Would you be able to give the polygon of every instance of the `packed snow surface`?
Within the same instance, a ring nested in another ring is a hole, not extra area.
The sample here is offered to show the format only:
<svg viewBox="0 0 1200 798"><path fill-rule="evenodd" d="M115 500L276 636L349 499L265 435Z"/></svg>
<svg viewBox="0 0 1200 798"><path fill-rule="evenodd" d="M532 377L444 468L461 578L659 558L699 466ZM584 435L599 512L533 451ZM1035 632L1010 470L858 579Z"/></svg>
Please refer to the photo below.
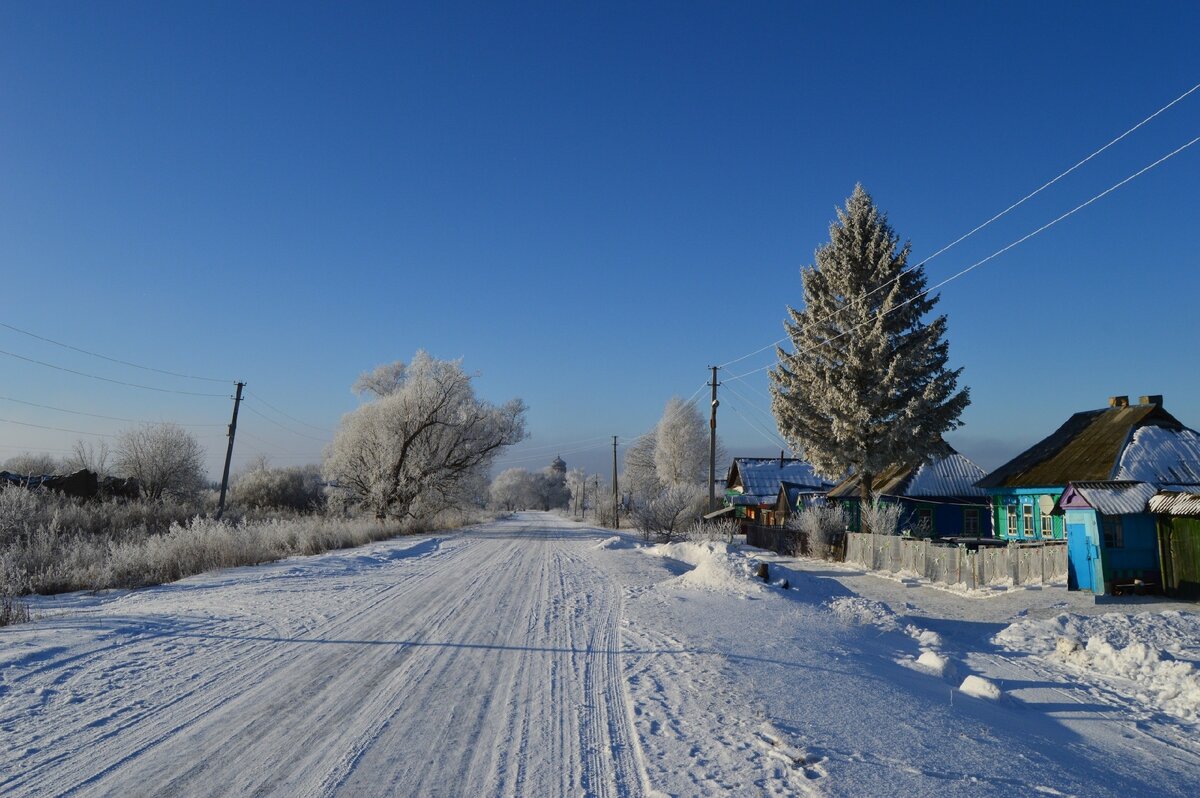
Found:
<svg viewBox="0 0 1200 798"><path fill-rule="evenodd" d="M1200 636L1191 608L1144 603L1129 608L1099 607L1059 588L1017 591L984 601L872 576L855 569L719 544L642 545L634 538L537 512L470 529L208 574L157 588L35 599L35 623L0 629L0 793L6 796L197 795L344 796L639 796L1152 795L1194 798L1200 791L1200 744L1189 698ZM760 563L770 564L771 584L754 579Z"/></svg>

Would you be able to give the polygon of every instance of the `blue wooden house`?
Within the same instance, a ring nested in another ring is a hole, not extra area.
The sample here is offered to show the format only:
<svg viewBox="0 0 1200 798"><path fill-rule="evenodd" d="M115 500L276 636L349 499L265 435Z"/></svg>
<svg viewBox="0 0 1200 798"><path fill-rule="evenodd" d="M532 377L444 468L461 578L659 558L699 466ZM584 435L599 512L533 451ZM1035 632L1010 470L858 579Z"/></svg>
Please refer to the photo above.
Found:
<svg viewBox="0 0 1200 798"><path fill-rule="evenodd" d="M1144 396L1133 406L1125 396L1112 397L1107 408L1075 413L1056 431L976 483L988 491L997 537L1014 540L1068 539L1069 587L1106 593L1123 584L1154 579L1160 568L1155 520L1148 507L1148 501L1161 487L1200 485L1200 437L1163 409L1161 396Z"/></svg>
<svg viewBox="0 0 1200 798"><path fill-rule="evenodd" d="M1052 512L1064 516L1068 545L1068 587L1104 594L1123 585L1159 584L1158 536L1154 517L1148 510L1148 501L1158 492L1153 485L1145 482L1109 480L1069 482Z"/></svg>
<svg viewBox="0 0 1200 798"><path fill-rule="evenodd" d="M951 448L948 455L934 457L916 464L892 466L873 478L872 491L882 502L899 504L903 508L899 523L900 531L922 537L989 537L987 493L974 485L984 474L984 470ZM853 474L833 488L827 498L845 509L849 530L857 532L861 530L861 478Z"/></svg>

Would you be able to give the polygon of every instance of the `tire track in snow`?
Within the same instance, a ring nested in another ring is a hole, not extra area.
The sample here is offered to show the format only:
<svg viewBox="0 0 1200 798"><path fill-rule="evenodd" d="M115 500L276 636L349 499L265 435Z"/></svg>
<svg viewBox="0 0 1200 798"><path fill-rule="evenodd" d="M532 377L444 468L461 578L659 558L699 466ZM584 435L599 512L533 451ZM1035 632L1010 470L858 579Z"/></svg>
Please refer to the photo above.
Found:
<svg viewBox="0 0 1200 798"><path fill-rule="evenodd" d="M160 632L150 637L126 640L69 658L73 661L87 659L93 678L92 692L97 696L111 687L110 673L133 665L139 675L159 668L175 672L194 659L191 669L201 677L185 681L183 688L149 679L122 692L128 700L136 700L148 709L126 716L116 725L97 723L95 702L78 706L75 716L59 720L55 728L66 728L53 741L55 754L27 766L0 783L6 793L28 788L31 794L74 795L150 752L229 704L255 685L260 683L300 646L345 623L345 618L378 608L391 595L415 591L429 575L414 571L406 581L362 590L366 607L350 608L331 616L306 636L284 641L261 636L257 620L246 630L246 618L236 617L207 624L201 632L192 625L168 633L169 620L159 623ZM181 657L153 668L145 664L153 653L151 646L168 638L187 644ZM157 599L153 590L131 595L144 604ZM49 790L38 789L49 770L55 786ZM54 673L50 664L29 674ZM138 791L146 795L149 786L142 782ZM455 560L454 550L443 555ZM77 754L85 749L90 753L85 757ZM203 646L195 641L208 638Z"/></svg>
<svg viewBox="0 0 1200 798"><path fill-rule="evenodd" d="M459 536L433 556L396 561L383 568L333 576L321 573L319 557L284 600L299 606L242 614L93 652L88 666L68 674L69 664L48 662L31 683L45 679L77 679L88 700L43 712L59 750L25 760L4 786L6 794L163 795L560 794L639 796L647 790L623 680L619 642L620 593L605 573L577 552L589 548L594 536L563 531L551 517L535 517ZM238 590L239 611L282 599L252 579L225 579L210 595L216 600ZM92 727L108 711L101 700L108 675L124 668L130 673L115 694L132 711ZM170 596L146 591L138 608L149 618L173 612ZM301 635L281 639L271 628L295 627L288 617L318 618L330 606L337 608ZM165 676L157 677L151 664L163 665ZM282 612L278 627L267 622Z"/></svg>

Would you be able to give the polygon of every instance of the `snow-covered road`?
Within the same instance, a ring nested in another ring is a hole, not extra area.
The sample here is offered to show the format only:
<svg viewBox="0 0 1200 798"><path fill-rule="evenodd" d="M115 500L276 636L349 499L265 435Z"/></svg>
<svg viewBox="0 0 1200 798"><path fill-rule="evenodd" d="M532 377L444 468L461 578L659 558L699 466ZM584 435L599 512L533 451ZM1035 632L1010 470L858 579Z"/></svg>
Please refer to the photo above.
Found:
<svg viewBox="0 0 1200 798"><path fill-rule="evenodd" d="M154 589L38 599L36 623L0 629L0 795L556 796L891 795L1195 795L1200 793L1200 752L1186 694L1140 696L1139 689L1054 662L1030 648L1053 638L1038 625L1082 606L1063 590L969 600L844 569L691 545L655 549L548 514L529 513L462 532L390 541L346 551L203 575ZM1177 612L1156 629L1182 663L1200 656L1195 615ZM793 583L788 591L752 581L750 556L771 560ZM971 697L955 689L964 676L977 674L1003 685L999 701ZM1190 671L1167 685L1175 693L1192 683Z"/></svg>
<svg viewBox="0 0 1200 798"><path fill-rule="evenodd" d="M349 552L194 578L41 621L25 630L9 630L0 663L4 676L0 722L4 745L0 792L9 795L636 795L645 792L621 670L619 631L620 588L581 556L587 546L542 516L528 516L471 533L430 540L399 540Z"/></svg>

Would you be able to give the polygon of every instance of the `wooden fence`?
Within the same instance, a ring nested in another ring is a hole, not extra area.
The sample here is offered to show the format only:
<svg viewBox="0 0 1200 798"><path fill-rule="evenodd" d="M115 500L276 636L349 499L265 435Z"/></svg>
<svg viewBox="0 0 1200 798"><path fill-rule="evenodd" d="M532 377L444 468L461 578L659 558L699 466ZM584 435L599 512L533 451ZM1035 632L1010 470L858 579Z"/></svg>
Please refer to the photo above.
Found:
<svg viewBox="0 0 1200 798"><path fill-rule="evenodd" d="M1000 585L1046 584L1065 581L1067 577L1067 552L1065 541L1011 543L1001 546L981 546L975 551L963 545L950 545L933 540L855 533L847 533L845 561L868 569L918 576L937 582L973 588Z"/></svg>

